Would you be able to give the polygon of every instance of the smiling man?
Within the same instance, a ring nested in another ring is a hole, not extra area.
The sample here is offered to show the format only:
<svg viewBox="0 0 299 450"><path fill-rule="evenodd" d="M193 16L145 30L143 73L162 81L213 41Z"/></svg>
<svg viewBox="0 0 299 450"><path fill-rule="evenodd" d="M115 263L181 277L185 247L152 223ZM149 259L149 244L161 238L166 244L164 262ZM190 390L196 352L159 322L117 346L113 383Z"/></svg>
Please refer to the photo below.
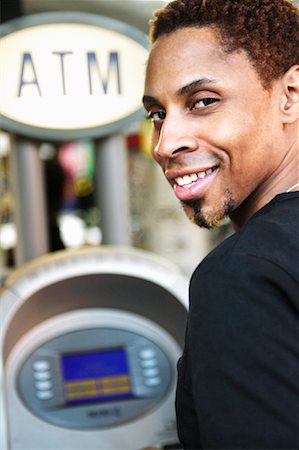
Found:
<svg viewBox="0 0 299 450"><path fill-rule="evenodd" d="M144 105L153 123L152 154L160 166L189 218L199 226L213 228L229 215L236 232L202 261L193 274L190 285L190 307L184 352L178 364L178 385L176 404L179 436L184 449L299 449L299 162L298 143L299 123L299 21L298 8L288 0L175 0L156 13L151 23L150 35L152 44L146 75Z"/></svg>

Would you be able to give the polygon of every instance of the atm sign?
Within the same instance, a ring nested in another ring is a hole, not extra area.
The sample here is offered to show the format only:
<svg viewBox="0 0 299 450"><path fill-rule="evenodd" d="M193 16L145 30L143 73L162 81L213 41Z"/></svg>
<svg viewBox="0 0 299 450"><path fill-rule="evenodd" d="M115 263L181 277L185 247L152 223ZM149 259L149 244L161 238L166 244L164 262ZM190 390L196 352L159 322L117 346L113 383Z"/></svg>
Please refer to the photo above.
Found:
<svg viewBox="0 0 299 450"><path fill-rule="evenodd" d="M43 137L71 138L77 135L103 135L115 128L119 128L127 120L141 110L141 100L143 88L145 66L148 53L146 39L141 31L134 29L128 25L111 19L89 14L69 13L44 13L19 19L1 27L1 57L3 62L1 77L1 114L4 128L19 130L27 134L39 135Z"/></svg>

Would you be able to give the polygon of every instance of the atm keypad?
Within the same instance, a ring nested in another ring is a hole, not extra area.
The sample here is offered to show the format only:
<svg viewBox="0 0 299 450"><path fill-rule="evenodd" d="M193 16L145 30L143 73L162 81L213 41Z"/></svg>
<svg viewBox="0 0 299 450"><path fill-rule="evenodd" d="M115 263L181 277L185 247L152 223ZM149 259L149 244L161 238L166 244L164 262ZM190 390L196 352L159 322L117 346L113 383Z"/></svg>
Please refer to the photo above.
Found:
<svg viewBox="0 0 299 450"><path fill-rule="evenodd" d="M35 381L34 386L35 384L35 393L36 397L40 400L51 400L54 396L52 378L51 367L50 362L46 360L37 360L32 364L33 372L33 377Z"/></svg>
<svg viewBox="0 0 299 450"><path fill-rule="evenodd" d="M142 368L142 372L143 380L144 385L148 387L156 387L160 385L161 381L159 365L155 349L148 347L150 348L144 348L139 352L140 364Z"/></svg>

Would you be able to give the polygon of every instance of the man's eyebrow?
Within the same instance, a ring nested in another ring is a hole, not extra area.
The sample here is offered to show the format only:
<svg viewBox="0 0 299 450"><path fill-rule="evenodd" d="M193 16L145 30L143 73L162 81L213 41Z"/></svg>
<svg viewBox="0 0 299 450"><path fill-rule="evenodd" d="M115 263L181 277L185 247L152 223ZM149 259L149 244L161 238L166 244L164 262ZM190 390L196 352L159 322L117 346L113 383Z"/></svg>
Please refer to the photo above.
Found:
<svg viewBox="0 0 299 450"><path fill-rule="evenodd" d="M179 89L176 93L177 95L182 96L187 94L191 92L202 85L213 84L217 83L217 80L209 78L201 78L191 82ZM143 104L151 105L155 104L159 105L160 104L159 100L152 96L148 95L144 95L142 99Z"/></svg>
<svg viewBox="0 0 299 450"><path fill-rule="evenodd" d="M177 95L181 95L179 96L185 95L191 92L195 89L203 85L209 84L213 84L217 83L217 80L208 78L200 78L189 83L181 88L177 91Z"/></svg>
<svg viewBox="0 0 299 450"><path fill-rule="evenodd" d="M144 95L142 99L143 104L153 105L154 104L160 104L160 103L155 97L147 95Z"/></svg>

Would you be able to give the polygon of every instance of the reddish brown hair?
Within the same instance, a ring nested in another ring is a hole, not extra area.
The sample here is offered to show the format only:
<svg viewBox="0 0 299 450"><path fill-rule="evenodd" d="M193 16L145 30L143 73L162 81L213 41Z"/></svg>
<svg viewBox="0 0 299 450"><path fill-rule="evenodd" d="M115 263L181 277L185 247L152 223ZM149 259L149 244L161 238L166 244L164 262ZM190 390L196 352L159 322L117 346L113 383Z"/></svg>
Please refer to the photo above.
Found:
<svg viewBox="0 0 299 450"><path fill-rule="evenodd" d="M178 29L188 27L202 27L206 26L213 27L218 34L224 50L230 52L242 49L246 52L252 64L257 71L264 86L268 88L272 81L282 75L292 66L299 63L299 12L295 4L288 0L174 0L155 13L154 17L150 22L150 39L153 44L161 35L168 34Z"/></svg>

